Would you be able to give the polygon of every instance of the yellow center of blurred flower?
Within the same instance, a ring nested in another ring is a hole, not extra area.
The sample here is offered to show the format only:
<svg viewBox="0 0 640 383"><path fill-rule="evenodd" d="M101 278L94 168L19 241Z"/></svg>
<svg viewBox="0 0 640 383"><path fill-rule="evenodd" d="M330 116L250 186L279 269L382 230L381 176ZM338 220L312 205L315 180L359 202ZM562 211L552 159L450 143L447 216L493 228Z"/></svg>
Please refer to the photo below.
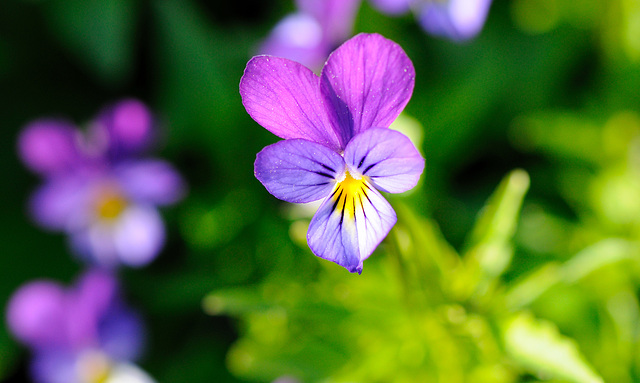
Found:
<svg viewBox="0 0 640 383"><path fill-rule="evenodd" d="M81 382L86 383L103 383L107 381L109 377L111 368L111 363L108 357L100 351L90 350L82 353L78 359L77 364L77 372Z"/></svg>
<svg viewBox="0 0 640 383"><path fill-rule="evenodd" d="M355 216L356 206L364 206L364 201L368 199L367 192L370 188L367 183L365 177L355 178L347 171L346 171L344 180L339 183L332 197L334 204L334 210L336 210L343 213L343 217L345 216L351 219Z"/></svg>
<svg viewBox="0 0 640 383"><path fill-rule="evenodd" d="M101 219L112 220L116 218L124 211L127 206L127 201L121 194L116 191L112 190L106 190L99 195L97 204L96 209L97 216Z"/></svg>

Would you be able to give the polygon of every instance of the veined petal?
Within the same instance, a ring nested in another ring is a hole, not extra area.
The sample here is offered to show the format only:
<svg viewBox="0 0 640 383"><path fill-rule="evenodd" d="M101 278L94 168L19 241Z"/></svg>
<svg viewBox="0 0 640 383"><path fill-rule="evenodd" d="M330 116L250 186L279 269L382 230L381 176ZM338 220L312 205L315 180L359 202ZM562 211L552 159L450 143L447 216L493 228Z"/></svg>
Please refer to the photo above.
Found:
<svg viewBox="0 0 640 383"><path fill-rule="evenodd" d="M304 203L318 200L330 194L334 187L336 180L344 173L345 167L344 161L340 155L324 146L316 143L301 139L281 141L266 147L258 154L255 163L255 176L267 189L275 197L292 203Z"/></svg>
<svg viewBox="0 0 640 383"><path fill-rule="evenodd" d="M308 244L315 255L336 263L346 268L351 272L362 273L363 261L368 258L396 222L396 215L393 209L385 199L364 179L355 179L347 174L345 180L341 182L326 200L312 219L307 235Z"/></svg>
<svg viewBox="0 0 640 383"><path fill-rule="evenodd" d="M296 62L287 59L270 56L256 56L249 61L240 83L240 92L243 104L251 117L262 126L279 137L286 139L303 138L326 146L335 150L340 149L340 143L336 134L331 126L320 95L319 86L319 79L311 70Z"/></svg>
<svg viewBox="0 0 640 383"><path fill-rule="evenodd" d="M410 140L400 132L384 128L373 128L359 134L352 139L345 149L344 158L349 170L352 174L365 176L377 188L386 192L397 193L409 190L416 185L424 169L424 160Z"/></svg>
<svg viewBox="0 0 640 383"><path fill-rule="evenodd" d="M388 127L406 106L413 92L415 77L415 72L412 62L399 45L377 34L359 34L346 42L331 54L321 74L321 91L332 124L337 130L341 141L345 146L352 137L365 130L374 127Z"/></svg>

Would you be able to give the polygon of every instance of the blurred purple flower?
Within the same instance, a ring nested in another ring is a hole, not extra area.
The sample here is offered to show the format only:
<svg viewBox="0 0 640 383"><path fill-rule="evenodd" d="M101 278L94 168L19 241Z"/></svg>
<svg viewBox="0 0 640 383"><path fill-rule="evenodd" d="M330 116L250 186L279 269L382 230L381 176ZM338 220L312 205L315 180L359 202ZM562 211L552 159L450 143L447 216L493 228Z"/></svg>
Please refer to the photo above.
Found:
<svg viewBox="0 0 640 383"><path fill-rule="evenodd" d="M350 37L355 19L361 0L297 0L297 12L286 17L278 23L269 36L259 49L259 53L282 57L295 61L315 70L321 68L330 52Z"/></svg>
<svg viewBox="0 0 640 383"><path fill-rule="evenodd" d="M176 203L184 194L184 185L181 177L171 165L158 159L145 159L139 158L154 140L154 119L146 106L139 101L128 98L104 109L86 132L82 132L69 122L51 119L36 120L25 127L18 140L19 154L27 167L44 177L46 183L31 196L30 213L40 225L48 229L68 232L72 246L78 253L91 262L104 267L111 267L121 264L140 266L147 264L157 256L164 242L164 224L155 206Z"/></svg>
<svg viewBox="0 0 640 383"><path fill-rule="evenodd" d="M55 282L42 280L29 283L18 289L10 299L7 309L7 320L8 328L16 338L30 348L33 354L31 371L34 381L41 383L64 383L117 382L115 378L124 374L139 378L130 382L153 382L146 375L130 364L141 352L143 341L143 328L139 317L121 301L116 280L107 272L95 270L84 274L74 286L67 289Z"/></svg>
<svg viewBox="0 0 640 383"><path fill-rule="evenodd" d="M376 189L393 193L405 192L415 186L424 168L424 161L409 139L397 131L387 129L407 104L413 91L415 75L413 64L399 45L376 34L359 34L342 45L330 55L319 77L301 64L286 59L268 56L257 56L250 60L240 83L240 91L244 106L253 119L268 130L285 140L266 147L258 154L255 164L255 175L273 196L288 202L305 203L325 198L323 203L312 219L307 235L308 244L316 256L335 262L353 272L361 273L364 259L368 258L396 222L395 211Z"/></svg>
<svg viewBox="0 0 640 383"><path fill-rule="evenodd" d="M361 0L296 0L298 11L289 15L279 22L258 50L259 53L282 57L298 62L314 70L320 69L331 51L350 37ZM412 10L425 31L434 35L460 41L471 39L479 33L485 22L492 0L369 0L372 5L382 13L395 16L404 14Z"/></svg>
<svg viewBox="0 0 640 383"><path fill-rule="evenodd" d="M462 41L470 39L476 36L481 30L487 17L492 0L416 0L414 6L416 15L422 27L429 33L438 36L449 38L456 41ZM406 0L398 0L401 2L406 2Z"/></svg>

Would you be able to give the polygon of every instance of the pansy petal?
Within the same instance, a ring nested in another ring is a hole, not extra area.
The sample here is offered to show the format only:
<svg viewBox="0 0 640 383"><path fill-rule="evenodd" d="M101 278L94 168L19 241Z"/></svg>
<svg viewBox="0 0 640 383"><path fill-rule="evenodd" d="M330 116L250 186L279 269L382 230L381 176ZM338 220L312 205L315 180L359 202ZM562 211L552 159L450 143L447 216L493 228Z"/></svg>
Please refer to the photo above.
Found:
<svg viewBox="0 0 640 383"><path fill-rule="evenodd" d="M136 201L141 202L161 205L165 205L175 203L183 197L185 192L185 185L179 173L168 163L164 161L149 159L151 160L130 161L122 163L114 169L114 173L125 193L128 197Z"/></svg>
<svg viewBox="0 0 640 383"><path fill-rule="evenodd" d="M111 273L96 269L85 273L82 277L69 292L70 298L70 302L68 312L69 317L67 323L70 342L74 347L93 346L96 342L98 338L98 326L101 319L116 300L118 288L116 279Z"/></svg>
<svg viewBox="0 0 640 383"><path fill-rule="evenodd" d="M345 145L356 134L373 127L388 127L396 118L408 103L414 88L415 72L412 62L399 45L377 34L359 34L345 43L331 54L321 74L321 91L333 126L338 129L341 142Z"/></svg>
<svg viewBox="0 0 640 383"><path fill-rule="evenodd" d="M307 13L300 12L287 16L276 25L265 41L258 50L259 53L266 54L289 59L300 63L309 68L320 68L328 56L330 47L325 44L322 28L317 19Z"/></svg>
<svg viewBox="0 0 640 383"><path fill-rule="evenodd" d="M67 297L63 288L56 283L48 281L35 281L21 287L12 295L7 307L7 321L8 327L16 338L33 348L41 349L59 346L66 346L66 330L65 325Z"/></svg>
<svg viewBox="0 0 640 383"><path fill-rule="evenodd" d="M102 137L107 140L106 145L111 156L119 156L137 152L146 149L152 141L155 122L152 114L145 104L138 100L134 99L125 99L105 108L100 114L97 120L96 128L102 130Z"/></svg>
<svg viewBox="0 0 640 383"><path fill-rule="evenodd" d="M70 350L58 349L52 349L45 352L36 353L32 360L30 367L30 372L34 382L43 383L82 383L83 381L78 377L77 359L76 355Z"/></svg>
<svg viewBox="0 0 640 383"><path fill-rule="evenodd" d="M164 224L160 215L155 208L144 206L132 206L123 212L114 227L113 237L115 249L123 264L133 267L141 267L151 262L159 253L164 243L165 235Z"/></svg>
<svg viewBox="0 0 640 383"><path fill-rule="evenodd" d="M39 188L32 196L29 203L29 207L30 213L37 223L48 229L55 230L66 230L70 227L79 215L83 215L89 203L89 180L73 176L65 176L52 179L44 185Z"/></svg>
<svg viewBox="0 0 640 383"><path fill-rule="evenodd" d="M345 167L344 161L340 155L322 145L302 139L281 141L266 147L258 154L255 163L255 176L267 189L275 197L292 203L304 203L318 200L328 195L334 187L336 179L344 173Z"/></svg>
<svg viewBox="0 0 640 383"><path fill-rule="evenodd" d="M409 11L411 4L412 0L370 0L371 4L381 12L391 15L398 15L403 14Z"/></svg>
<svg viewBox="0 0 640 383"><path fill-rule="evenodd" d="M361 0L297 0L297 5L300 10L313 16L318 21L324 35L323 38L333 48L348 38L352 33L353 26L355 19Z"/></svg>
<svg viewBox="0 0 640 383"><path fill-rule="evenodd" d="M424 160L410 140L400 132L384 128L373 128L359 134L350 141L345 150L344 157L351 174L366 176L376 188L387 192L398 193L412 189L417 183L424 169Z"/></svg>
<svg viewBox="0 0 640 383"><path fill-rule="evenodd" d="M127 308L121 307L112 307L107 314L103 316L98 328L100 343L100 348L112 358L118 360L135 360L140 356L143 346L145 336L141 318L137 313Z"/></svg>
<svg viewBox="0 0 640 383"><path fill-rule="evenodd" d="M491 4L491 0L452 0L445 3L431 2L426 2L418 11L418 18L420 23L425 30L430 33L437 36L447 37L451 39L460 41L467 40L476 36L480 31L484 24Z"/></svg>
<svg viewBox="0 0 640 383"><path fill-rule="evenodd" d="M308 244L315 255L336 263L346 268L351 272L362 273L363 261L367 259L392 228L396 221L396 214L387 201L372 187L364 180L349 180L347 184L343 181L325 201L311 221L307 235Z"/></svg>
<svg viewBox="0 0 640 383"><path fill-rule="evenodd" d="M135 365L128 363L119 363L111 368L110 375L106 379L104 383L156 383L154 379L152 378L145 372Z"/></svg>
<svg viewBox="0 0 640 383"><path fill-rule="evenodd" d="M23 162L32 170L39 173L47 175L63 171L67 171L71 169L82 161L80 154L77 147L78 133L73 124L65 121L46 119L34 121L25 127L18 139L18 151Z"/></svg>
<svg viewBox="0 0 640 383"><path fill-rule="evenodd" d="M262 126L279 137L286 139L301 138L322 144L332 149L340 149L340 143L329 121L321 99L319 88L319 78L311 70L296 62L287 59L270 56L256 56L249 61L240 83L240 92L243 104L251 117Z"/></svg>

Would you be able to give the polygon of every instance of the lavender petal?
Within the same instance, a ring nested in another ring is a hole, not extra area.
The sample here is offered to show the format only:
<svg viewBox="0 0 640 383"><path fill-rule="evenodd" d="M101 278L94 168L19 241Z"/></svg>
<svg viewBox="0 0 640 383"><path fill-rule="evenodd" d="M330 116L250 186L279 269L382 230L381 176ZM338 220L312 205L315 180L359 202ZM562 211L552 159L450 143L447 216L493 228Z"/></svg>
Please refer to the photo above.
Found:
<svg viewBox="0 0 640 383"><path fill-rule="evenodd" d="M426 2L418 11L418 19L423 28L428 32L434 35L445 37L458 41L462 41L470 39L476 36L482 28L485 22L492 0L452 0L444 3L432 2Z"/></svg>
<svg viewBox="0 0 640 383"><path fill-rule="evenodd" d="M336 178L344 173L345 166L344 161L340 155L322 145L302 139L280 141L265 148L257 155L254 167L256 176L272 195L282 200L295 203L305 203L318 200L328 195L334 187Z"/></svg>
<svg viewBox="0 0 640 383"><path fill-rule="evenodd" d="M376 188L386 192L399 193L412 189L417 183L424 169L424 160L410 140L401 133L390 129L380 128L373 128L359 134L352 139L345 150L344 157L351 173L366 176Z"/></svg>
<svg viewBox="0 0 640 383"><path fill-rule="evenodd" d="M363 261L368 258L396 222L396 216L394 211L387 201L373 188L364 180L359 187L343 187L342 183L331 196L327 198L314 216L310 224L307 236L308 243L313 253L322 258L336 263L344 267L351 272L362 273Z"/></svg>
<svg viewBox="0 0 640 383"><path fill-rule="evenodd" d="M147 206L131 206L121 214L114 228L113 236L114 246L120 262L126 265L134 267L141 267L151 262L159 253L165 241L165 233L164 224L160 215L155 208Z"/></svg>
<svg viewBox="0 0 640 383"><path fill-rule="evenodd" d="M162 205L172 204L178 201L184 196L186 187L182 178L175 168L165 161L150 159L151 160L129 161L120 164L114 169L114 173L125 193L128 197L138 202Z"/></svg>

